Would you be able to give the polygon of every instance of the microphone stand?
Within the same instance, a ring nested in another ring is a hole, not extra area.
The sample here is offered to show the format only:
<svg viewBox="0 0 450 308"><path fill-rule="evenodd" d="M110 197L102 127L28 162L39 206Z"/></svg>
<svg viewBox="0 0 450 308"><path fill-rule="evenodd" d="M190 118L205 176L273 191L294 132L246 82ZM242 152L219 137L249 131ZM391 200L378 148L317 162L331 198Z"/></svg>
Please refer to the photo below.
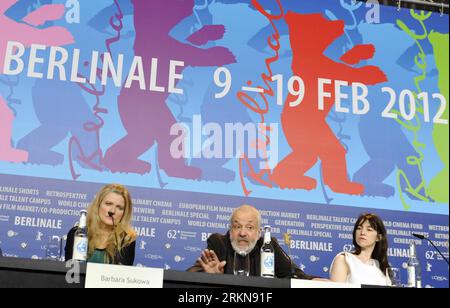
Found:
<svg viewBox="0 0 450 308"><path fill-rule="evenodd" d="M441 256L446 263L450 266L448 259L446 258L445 257L441 252L435 245L432 241L423 235L414 233L412 235L417 238L424 240L426 240L430 243Z"/></svg>
<svg viewBox="0 0 450 308"><path fill-rule="evenodd" d="M288 251L289 255L286 255L286 254L282 248L282 250L284 253L288 258L290 262L290 270L291 278L296 279L298 278L295 272L294 262L293 261L291 255L292 255L291 252L290 242L291 238L290 234L286 233L284 235L284 241L288 248Z"/></svg>

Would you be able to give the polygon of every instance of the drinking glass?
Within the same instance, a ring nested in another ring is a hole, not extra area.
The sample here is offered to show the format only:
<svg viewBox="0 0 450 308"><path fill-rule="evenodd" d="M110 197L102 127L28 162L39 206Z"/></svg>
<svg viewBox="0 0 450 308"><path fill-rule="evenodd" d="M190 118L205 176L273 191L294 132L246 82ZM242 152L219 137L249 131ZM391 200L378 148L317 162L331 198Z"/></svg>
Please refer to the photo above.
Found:
<svg viewBox="0 0 450 308"><path fill-rule="evenodd" d="M401 279L401 273L400 269L395 267L391 267L388 271L390 273L389 276L391 282L393 287L403 287L403 285Z"/></svg>
<svg viewBox="0 0 450 308"><path fill-rule="evenodd" d="M250 268L250 258L248 254L243 252L235 252L234 254L233 271L234 275L241 276L249 276Z"/></svg>
<svg viewBox="0 0 450 308"><path fill-rule="evenodd" d="M45 259L48 260L59 261L61 256L61 238L58 236L50 236L47 243L45 247Z"/></svg>

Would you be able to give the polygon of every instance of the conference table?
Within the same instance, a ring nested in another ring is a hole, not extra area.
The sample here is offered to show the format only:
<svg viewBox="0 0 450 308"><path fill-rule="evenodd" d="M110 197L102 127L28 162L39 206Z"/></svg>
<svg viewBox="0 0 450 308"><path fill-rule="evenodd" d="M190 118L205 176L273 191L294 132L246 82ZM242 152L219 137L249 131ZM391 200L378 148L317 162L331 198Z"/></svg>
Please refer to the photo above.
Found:
<svg viewBox="0 0 450 308"><path fill-rule="evenodd" d="M66 275L68 270L65 263L56 261L6 258L0 258L0 288L84 288L86 275L86 264L80 264L80 282L70 284L66 282ZM225 287L234 288L239 288L243 287L250 288L290 288L290 279L270 279L258 277L238 277L231 275L214 275L202 273L196 273L168 270L164 270L163 288L221 288Z"/></svg>
<svg viewBox="0 0 450 308"><path fill-rule="evenodd" d="M86 264L79 264L79 282L72 283L68 283L66 277L70 268L66 267L66 263L54 261L0 257L0 288L84 288L86 279ZM271 279L259 277L245 277L229 275L215 275L203 273L195 273L182 271L164 270L163 279L163 288L231 288L238 289L242 288L253 289L265 289L269 291L273 289L289 288L293 287L298 288L370 288L375 286L360 285L338 284L329 282L302 280L280 279L275 278Z"/></svg>

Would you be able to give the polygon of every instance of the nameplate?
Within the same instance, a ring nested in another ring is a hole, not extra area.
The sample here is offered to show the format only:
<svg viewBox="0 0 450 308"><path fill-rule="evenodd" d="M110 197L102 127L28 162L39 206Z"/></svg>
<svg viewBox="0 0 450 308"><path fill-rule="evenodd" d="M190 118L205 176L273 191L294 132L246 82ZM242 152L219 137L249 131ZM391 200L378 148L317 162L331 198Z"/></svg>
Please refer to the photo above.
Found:
<svg viewBox="0 0 450 308"><path fill-rule="evenodd" d="M304 280L296 279L292 279L291 282L291 288L361 288L361 285L355 284L344 283L340 283L324 281Z"/></svg>
<svg viewBox="0 0 450 308"><path fill-rule="evenodd" d="M85 288L163 288L163 279L164 273L163 269L134 267L115 265L111 265L88 263L87 266Z"/></svg>

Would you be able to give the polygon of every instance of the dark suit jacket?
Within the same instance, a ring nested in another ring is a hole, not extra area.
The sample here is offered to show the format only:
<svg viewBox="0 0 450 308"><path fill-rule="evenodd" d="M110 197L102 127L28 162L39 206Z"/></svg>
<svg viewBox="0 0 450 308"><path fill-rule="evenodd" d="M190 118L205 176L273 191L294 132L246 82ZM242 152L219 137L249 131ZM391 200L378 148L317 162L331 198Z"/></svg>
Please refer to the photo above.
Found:
<svg viewBox="0 0 450 308"><path fill-rule="evenodd" d="M128 246L123 248L121 252L116 255L114 264L127 265L132 266L134 262L135 256L135 248L136 242L134 241ZM74 236L77 229L77 227L73 227L69 232L67 236L66 246L65 247L65 260L67 261L72 259L73 253Z"/></svg>
<svg viewBox="0 0 450 308"><path fill-rule="evenodd" d="M272 238L272 244L274 248L275 256L275 276L278 278L287 278L312 279L317 277L307 275L292 262L291 264L290 259L280 246L275 238ZM226 235L216 234L212 234L207 241L207 248L214 251L218 257L220 261L227 261L226 265L224 269L224 274L233 274L233 268L234 250L231 245L229 231ZM263 240L261 237L250 254L250 276L260 276L260 250L263 244ZM203 269L197 260L194 266L193 266L186 271L195 272L202 272Z"/></svg>

